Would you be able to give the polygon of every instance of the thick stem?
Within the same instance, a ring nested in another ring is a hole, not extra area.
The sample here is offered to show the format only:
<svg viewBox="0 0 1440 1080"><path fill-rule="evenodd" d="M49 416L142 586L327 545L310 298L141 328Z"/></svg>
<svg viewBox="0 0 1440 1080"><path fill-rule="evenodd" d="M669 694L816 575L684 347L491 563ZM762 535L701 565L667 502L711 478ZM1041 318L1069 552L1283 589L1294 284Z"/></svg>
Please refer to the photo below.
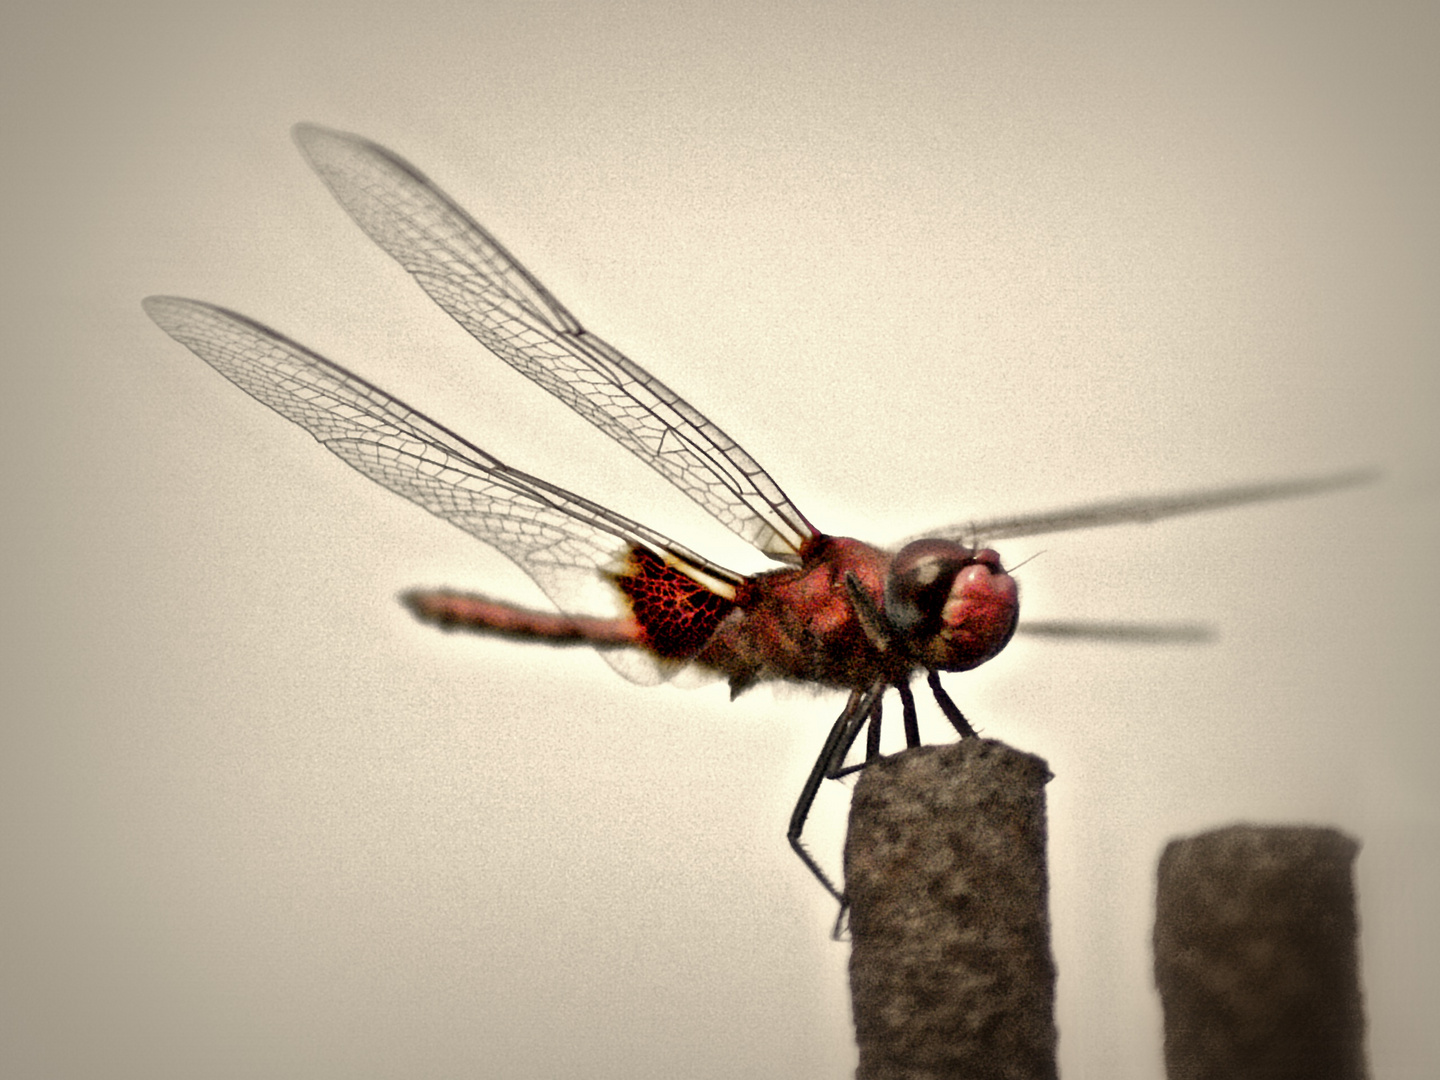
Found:
<svg viewBox="0 0 1440 1080"><path fill-rule="evenodd" d="M851 987L860 1059L857 1080L924 1080L962 1076L974 1080L1043 1080L1055 1077L1054 968L1049 942L1044 786L1050 775L1044 761L991 740L975 738L948 745L920 747L873 763L862 774L854 794L844 861L852 938Z"/></svg>
<svg viewBox="0 0 1440 1080"><path fill-rule="evenodd" d="M1359 1080L1366 1076L1363 1045L1363 1009L1358 977L1357 926L1352 870L1358 842L1331 828L1235 826L1171 842L1160 859L1154 944L1156 980L1165 1012L1165 1058L1169 1080Z"/></svg>

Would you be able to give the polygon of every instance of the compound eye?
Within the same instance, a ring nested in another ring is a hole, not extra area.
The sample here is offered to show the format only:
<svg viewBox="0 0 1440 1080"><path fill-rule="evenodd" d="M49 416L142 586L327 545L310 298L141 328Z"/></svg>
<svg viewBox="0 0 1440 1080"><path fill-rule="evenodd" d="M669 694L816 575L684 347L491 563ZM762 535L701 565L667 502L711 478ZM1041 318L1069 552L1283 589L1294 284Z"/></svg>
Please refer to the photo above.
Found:
<svg viewBox="0 0 1440 1080"><path fill-rule="evenodd" d="M933 538L914 541L901 549L892 560L885 588L885 612L894 629L914 639L939 632L942 625L942 613L956 576L964 567L974 562L974 551L951 541Z"/></svg>

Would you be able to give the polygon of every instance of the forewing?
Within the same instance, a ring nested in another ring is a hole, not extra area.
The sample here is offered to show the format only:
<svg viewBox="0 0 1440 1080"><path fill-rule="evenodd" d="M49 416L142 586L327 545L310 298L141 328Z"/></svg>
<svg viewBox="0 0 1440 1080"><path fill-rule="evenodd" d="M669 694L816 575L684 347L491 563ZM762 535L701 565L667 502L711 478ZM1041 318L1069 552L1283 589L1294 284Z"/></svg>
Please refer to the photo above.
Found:
<svg viewBox="0 0 1440 1080"><path fill-rule="evenodd" d="M1069 507L1053 511L980 520L953 526L923 535L955 540L976 546L1003 539L1130 523L1147 523L1168 517L1217 510L1242 504L1306 496L1373 481L1379 474L1367 469L1323 476L1221 488L1204 489L1170 495L1142 496Z"/></svg>
<svg viewBox="0 0 1440 1080"><path fill-rule="evenodd" d="M422 288L486 348L543 387L661 474L730 529L773 558L796 563L802 544L816 533L768 474L739 446L693 406L604 341L585 331L574 317L486 231L417 169L382 147L358 137L308 124L295 128L296 141L339 202L369 236L413 275Z"/></svg>
<svg viewBox="0 0 1440 1080"><path fill-rule="evenodd" d="M265 326L236 313L202 302L172 297L150 297L144 309L160 327L244 391L297 424L356 470L502 552L524 569L563 611L609 617L620 612L620 595L603 572L621 570L630 545L641 543L719 581L734 584L739 577L638 523L510 467L371 384ZM622 661L618 669L633 678L636 672Z"/></svg>

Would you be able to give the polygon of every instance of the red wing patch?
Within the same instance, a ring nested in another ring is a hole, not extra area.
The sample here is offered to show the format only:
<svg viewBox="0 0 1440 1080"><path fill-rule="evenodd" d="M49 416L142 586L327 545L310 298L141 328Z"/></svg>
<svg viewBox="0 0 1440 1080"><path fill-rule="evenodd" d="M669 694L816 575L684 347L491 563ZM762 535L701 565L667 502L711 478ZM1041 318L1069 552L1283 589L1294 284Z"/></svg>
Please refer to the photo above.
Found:
<svg viewBox="0 0 1440 1080"><path fill-rule="evenodd" d="M628 599L632 612L642 631L646 645L662 658L676 660L687 659L698 653L709 640L720 622L734 606L734 601L712 591L666 563L655 552L633 545L626 570L613 579Z"/></svg>

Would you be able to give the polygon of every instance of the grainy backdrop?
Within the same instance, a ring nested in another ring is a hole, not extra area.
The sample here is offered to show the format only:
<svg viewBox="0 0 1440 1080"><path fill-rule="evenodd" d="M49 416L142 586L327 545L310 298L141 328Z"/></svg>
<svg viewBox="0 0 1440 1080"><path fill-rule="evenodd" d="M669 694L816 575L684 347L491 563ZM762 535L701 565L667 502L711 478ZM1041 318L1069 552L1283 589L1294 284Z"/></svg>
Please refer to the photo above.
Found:
<svg viewBox="0 0 1440 1080"><path fill-rule="evenodd" d="M1385 483L1324 499L1008 545L1031 616L1203 620L1221 633L1209 647L1142 650L1023 642L950 689L983 731L1048 759L1062 1075L1133 1080L1159 1075L1159 1015L1147 958L1154 860L1172 835L1238 820L1334 824L1358 836L1364 971L1376 1078L1440 1075L1436 690L1437 528L1440 15L1428 3L1220 5L736 4L314 4L10 6L0 18L3 218L4 722L0 726L0 1070L12 1076L159 1077L846 1077L853 1067L843 947L827 939L833 910L783 843L784 821L839 696L629 686L593 656L442 636L415 624L394 600L406 586L447 584L529 599L537 594L497 555L361 479L166 339L139 311L144 294L172 291L235 306L357 369L518 466L600 499L728 562L741 556L643 468L470 342L335 207L287 137L299 119L364 133L414 160L501 237L584 321L701 406L758 457L821 528L884 542L953 520L1112 496L1380 464ZM832 784L815 812L817 851L836 858L846 789Z"/></svg>

